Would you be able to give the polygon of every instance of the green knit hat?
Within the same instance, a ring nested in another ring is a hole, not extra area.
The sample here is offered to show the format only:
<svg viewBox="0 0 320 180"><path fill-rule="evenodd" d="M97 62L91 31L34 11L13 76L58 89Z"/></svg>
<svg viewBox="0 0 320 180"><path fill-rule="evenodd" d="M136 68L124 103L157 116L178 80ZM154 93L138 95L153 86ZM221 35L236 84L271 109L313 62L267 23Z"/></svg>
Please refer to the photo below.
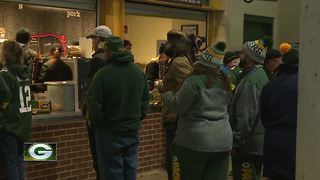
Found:
<svg viewBox="0 0 320 180"><path fill-rule="evenodd" d="M232 51L228 51L227 53L226 51L224 58L223 57L223 62L226 66L230 61L240 58L239 57L237 53Z"/></svg>
<svg viewBox="0 0 320 180"><path fill-rule="evenodd" d="M224 52L226 46L225 42L218 42L218 43L214 45L210 45L201 55L200 53L199 62L203 65L208 67L212 67L215 65L219 65L223 64Z"/></svg>
<svg viewBox="0 0 320 180"><path fill-rule="evenodd" d="M285 64L298 64L299 62L299 48L297 44L283 43L282 43L279 48L281 53L282 53L282 62Z"/></svg>
<svg viewBox="0 0 320 180"><path fill-rule="evenodd" d="M124 45L124 41L120 38L116 36L110 36L110 37L106 39L107 40L103 42L98 45L99 47L99 48L103 49L107 49L112 52L119 52L123 49Z"/></svg>

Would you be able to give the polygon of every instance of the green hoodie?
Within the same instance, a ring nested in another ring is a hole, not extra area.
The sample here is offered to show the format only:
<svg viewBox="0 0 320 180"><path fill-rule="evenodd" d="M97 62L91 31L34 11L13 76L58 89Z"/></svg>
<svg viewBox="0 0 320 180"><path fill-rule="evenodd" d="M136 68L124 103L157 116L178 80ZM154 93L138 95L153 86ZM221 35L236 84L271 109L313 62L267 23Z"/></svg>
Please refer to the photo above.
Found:
<svg viewBox="0 0 320 180"><path fill-rule="evenodd" d="M149 94L146 77L143 71L133 63L133 57L131 53L123 52L114 52L111 58L109 59L110 65L107 66L99 70L94 77L88 92L86 103L87 109L87 117L93 127L101 130L115 132L119 134L136 134L139 129L141 120L145 117L148 109L149 99Z"/></svg>
<svg viewBox="0 0 320 180"><path fill-rule="evenodd" d="M0 128L5 130L11 132L16 135L22 140L24 141L28 139L31 131L32 117L31 106L30 102L31 98L30 84L31 82L29 78L28 67L23 64L8 64L2 71L5 80L8 86L9 90L8 102L9 102L8 108L6 110L2 110L2 116L0 120Z"/></svg>

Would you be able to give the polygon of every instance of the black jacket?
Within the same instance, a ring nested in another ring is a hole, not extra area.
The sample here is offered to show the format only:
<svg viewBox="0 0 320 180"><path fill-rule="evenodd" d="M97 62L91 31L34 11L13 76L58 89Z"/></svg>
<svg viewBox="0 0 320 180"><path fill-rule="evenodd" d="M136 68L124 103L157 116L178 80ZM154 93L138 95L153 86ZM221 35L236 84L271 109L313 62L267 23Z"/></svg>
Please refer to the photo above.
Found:
<svg viewBox="0 0 320 180"><path fill-rule="evenodd" d="M103 55L103 53L99 52L92 54L92 57L89 68L88 74L87 74L83 89L82 88L81 104L82 114L85 115L86 113L86 99L89 87L90 87L92 80L97 71L101 68L108 64L108 63Z"/></svg>
<svg viewBox="0 0 320 180"><path fill-rule="evenodd" d="M69 66L64 62L60 59L58 59L55 64L51 64L47 62L43 64L41 70L39 80L40 82L53 81L66 81L71 80L73 79L72 74L72 72Z"/></svg>
<svg viewBox="0 0 320 180"><path fill-rule="evenodd" d="M159 79L159 63L156 61L151 61L147 66L145 71L146 71L147 80L154 82L157 79Z"/></svg>
<svg viewBox="0 0 320 180"><path fill-rule="evenodd" d="M261 116L262 122L265 128L264 160L264 175L268 177L295 178L295 163L296 141L297 113L298 82L298 65L289 65L283 64L279 66L279 70L277 76L273 79L265 86L261 95Z"/></svg>

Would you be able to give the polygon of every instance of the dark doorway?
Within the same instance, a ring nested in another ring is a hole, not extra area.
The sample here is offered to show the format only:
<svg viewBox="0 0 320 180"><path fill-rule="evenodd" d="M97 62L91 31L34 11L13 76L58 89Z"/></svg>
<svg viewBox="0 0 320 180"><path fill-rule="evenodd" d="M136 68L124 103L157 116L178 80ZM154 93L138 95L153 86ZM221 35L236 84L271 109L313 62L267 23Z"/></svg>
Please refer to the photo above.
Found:
<svg viewBox="0 0 320 180"><path fill-rule="evenodd" d="M269 17L259 16L249 15L245 14L244 17L244 25L243 38L243 42L249 41L257 39L261 39L262 37L266 35L272 37L273 37L273 18Z"/></svg>

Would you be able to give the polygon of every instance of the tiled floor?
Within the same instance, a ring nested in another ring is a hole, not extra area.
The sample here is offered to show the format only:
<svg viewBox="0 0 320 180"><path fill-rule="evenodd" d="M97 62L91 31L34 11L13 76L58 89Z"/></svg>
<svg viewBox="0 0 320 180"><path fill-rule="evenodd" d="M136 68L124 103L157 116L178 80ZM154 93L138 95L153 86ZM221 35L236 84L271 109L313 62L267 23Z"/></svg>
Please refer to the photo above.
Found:
<svg viewBox="0 0 320 180"><path fill-rule="evenodd" d="M168 178L167 179L167 174L165 170L160 169L158 170L154 170L147 172L146 172L142 174L138 174L138 180L167 180ZM233 180L232 176L229 176L228 180ZM260 180L267 180L267 178L263 178Z"/></svg>
<svg viewBox="0 0 320 180"><path fill-rule="evenodd" d="M154 170L142 173L143 174L138 174L138 178L136 179L141 180L167 180L167 175L165 170L163 169L157 169L159 170ZM229 163L229 168L233 167L231 165L231 159ZM233 180L233 178L231 177L229 177L228 180ZM229 170L230 172L230 169Z"/></svg>
<svg viewBox="0 0 320 180"><path fill-rule="evenodd" d="M151 171L143 174L139 174L138 176L138 180L167 180L167 176L165 171L163 170L153 170L155 171ZM233 180L232 176L231 178L230 176L228 180Z"/></svg>
<svg viewBox="0 0 320 180"><path fill-rule="evenodd" d="M167 180L167 175L165 171L166 170L162 170L158 169L160 170L155 170L147 172L142 174L138 174L138 180Z"/></svg>

